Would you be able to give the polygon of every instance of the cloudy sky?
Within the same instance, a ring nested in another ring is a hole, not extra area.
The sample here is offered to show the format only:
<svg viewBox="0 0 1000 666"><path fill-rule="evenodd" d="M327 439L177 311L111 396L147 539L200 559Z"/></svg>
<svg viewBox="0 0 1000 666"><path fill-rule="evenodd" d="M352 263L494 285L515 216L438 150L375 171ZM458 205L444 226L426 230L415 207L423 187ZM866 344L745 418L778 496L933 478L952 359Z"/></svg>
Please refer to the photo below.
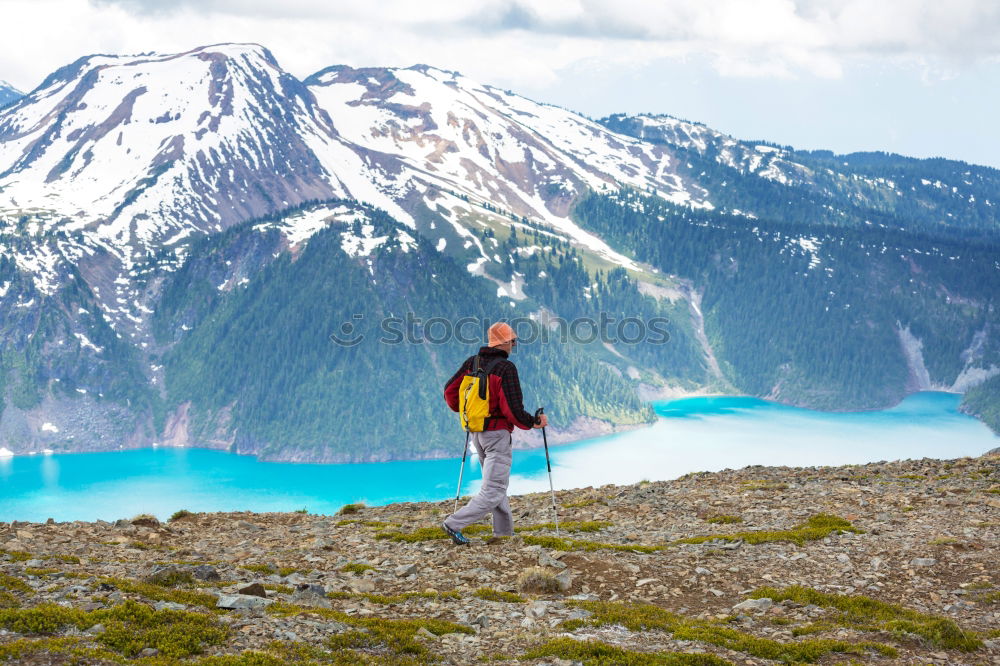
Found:
<svg viewBox="0 0 1000 666"><path fill-rule="evenodd" d="M270 48L284 68L301 78L327 65L380 66L434 65L597 117L616 111L665 113L702 122L741 138L764 139L803 148L829 148L837 151L886 150L922 157L943 156L1000 167L1000 129L995 119L1000 93L1000 2L993 0L552 0L525 2L509 0L470 0L460 2L385 0L369 3L321 0L0 0L5 31L0 48L0 76L22 90L31 90L53 69L91 53L179 52L201 45L231 41L260 43Z"/></svg>

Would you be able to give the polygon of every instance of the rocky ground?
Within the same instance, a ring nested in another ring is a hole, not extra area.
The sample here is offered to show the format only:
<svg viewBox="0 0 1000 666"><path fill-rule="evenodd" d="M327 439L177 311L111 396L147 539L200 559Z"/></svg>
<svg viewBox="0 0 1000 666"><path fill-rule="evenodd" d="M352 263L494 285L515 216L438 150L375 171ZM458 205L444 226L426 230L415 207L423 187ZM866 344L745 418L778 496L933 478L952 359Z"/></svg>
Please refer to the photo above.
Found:
<svg viewBox="0 0 1000 666"><path fill-rule="evenodd" d="M561 531L556 537L548 495L512 497L519 533L513 538L490 539L486 523L467 531L477 535L472 545L460 547L440 538L439 525L452 503L404 503L381 507L348 507L340 515L220 513L178 516L163 525L150 518L90 523L0 524L0 659L15 663L187 663L255 665L317 663L723 664L819 663L1000 664L1000 583L996 558L1000 541L1000 456L973 459L908 461L833 468L754 468L692 475L673 481L559 492Z"/></svg>

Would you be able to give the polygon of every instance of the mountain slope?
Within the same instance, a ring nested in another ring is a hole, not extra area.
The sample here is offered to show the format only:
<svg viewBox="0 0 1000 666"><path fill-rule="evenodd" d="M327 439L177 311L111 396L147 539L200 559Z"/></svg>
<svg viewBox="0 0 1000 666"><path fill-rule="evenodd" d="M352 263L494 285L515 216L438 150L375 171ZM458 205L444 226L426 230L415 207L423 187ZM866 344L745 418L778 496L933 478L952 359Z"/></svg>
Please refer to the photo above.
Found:
<svg viewBox="0 0 1000 666"><path fill-rule="evenodd" d="M741 141L700 124L663 116L617 114L600 120L605 127L670 149L684 177L696 179L712 192L712 201L720 209L744 215L846 226L876 226L940 234L1000 236L1000 170L952 160L938 159L917 159L883 153L834 154L829 151L797 151L765 142Z"/></svg>

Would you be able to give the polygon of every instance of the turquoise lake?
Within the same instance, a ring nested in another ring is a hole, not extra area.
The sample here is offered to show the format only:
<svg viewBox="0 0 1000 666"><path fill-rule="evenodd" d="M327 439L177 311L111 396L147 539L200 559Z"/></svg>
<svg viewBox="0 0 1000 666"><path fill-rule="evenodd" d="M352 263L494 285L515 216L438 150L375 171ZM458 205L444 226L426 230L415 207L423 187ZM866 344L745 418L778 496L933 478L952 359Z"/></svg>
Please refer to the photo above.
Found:
<svg viewBox="0 0 1000 666"><path fill-rule="evenodd" d="M555 489L672 479L692 471L713 471L756 464L802 466L853 464L884 460L977 456L1000 445L1000 439L981 423L957 411L960 396L946 393L927 392L912 395L892 409L854 413L830 413L795 408L747 397L699 397L653 403L659 418L651 427L551 448ZM328 465L259 462L251 457L197 449L145 449L121 452L0 457L0 520L111 520L149 512L163 519L180 508L195 511L289 511L305 508L311 513L333 513L346 502L363 501L369 504L454 498L460 459ZM511 483L511 494L548 490L544 453L540 450L516 451ZM463 493L475 492L480 481L477 461L467 465ZM456 449L461 449L461 434L456 427Z"/></svg>

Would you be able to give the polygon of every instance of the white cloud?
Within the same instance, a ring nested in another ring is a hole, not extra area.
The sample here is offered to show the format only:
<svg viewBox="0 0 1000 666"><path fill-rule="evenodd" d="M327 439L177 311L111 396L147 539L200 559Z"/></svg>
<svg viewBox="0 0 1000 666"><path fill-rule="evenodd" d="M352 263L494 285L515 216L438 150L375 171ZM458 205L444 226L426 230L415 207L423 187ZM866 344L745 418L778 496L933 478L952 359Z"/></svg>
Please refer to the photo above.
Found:
<svg viewBox="0 0 1000 666"><path fill-rule="evenodd" d="M587 59L599 58L628 69L662 58L707 57L721 75L740 77L841 76L847 62L859 59L895 59L950 71L1000 54L1000 4L989 0L884 0L669 0L550 0L544 3L486 0L465 3L391 0L375 3L333 3L323 0L174 0L6 0L3 13L8 27L0 54L0 74L22 89L31 89L53 69L89 53L175 52L214 42L258 42L270 48L285 68L302 77L331 64L405 66L420 62L456 70L497 85L539 87L559 76L561 70Z"/></svg>

